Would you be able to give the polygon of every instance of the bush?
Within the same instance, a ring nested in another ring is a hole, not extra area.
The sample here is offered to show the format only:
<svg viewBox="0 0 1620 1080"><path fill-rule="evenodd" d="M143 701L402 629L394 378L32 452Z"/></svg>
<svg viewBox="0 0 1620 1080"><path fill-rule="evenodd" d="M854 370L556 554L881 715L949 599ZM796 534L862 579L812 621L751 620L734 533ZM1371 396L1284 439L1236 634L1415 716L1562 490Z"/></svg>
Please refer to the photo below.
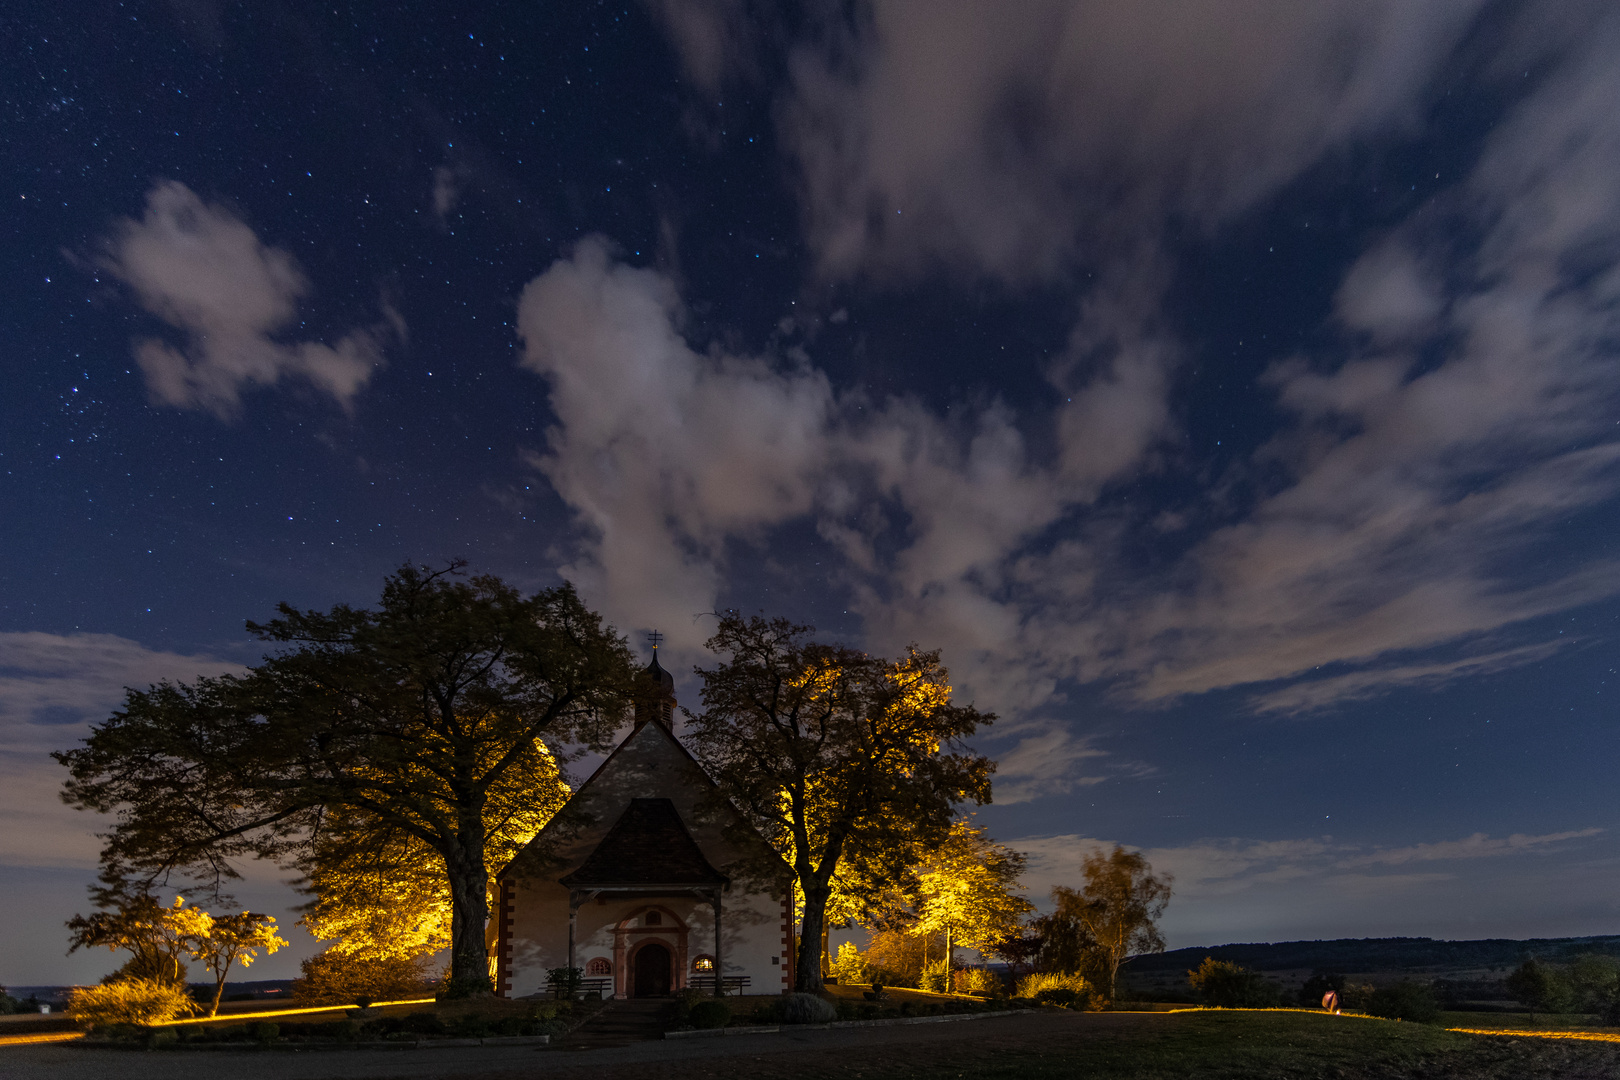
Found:
<svg viewBox="0 0 1620 1080"><path fill-rule="evenodd" d="M1439 1019L1440 1009L1437 999L1429 986L1409 979L1403 979L1389 986L1377 989L1372 994L1366 1010L1370 1014L1377 1017L1421 1023L1436 1023Z"/></svg>
<svg viewBox="0 0 1620 1080"><path fill-rule="evenodd" d="M871 977L867 960L852 942L845 942L840 947L829 968L829 974L841 984L854 985L870 982Z"/></svg>
<svg viewBox="0 0 1620 1080"><path fill-rule="evenodd" d="M942 959L925 966L922 972L920 983L920 989L934 993L947 993L950 988L951 972L948 960Z"/></svg>
<svg viewBox="0 0 1620 1080"><path fill-rule="evenodd" d="M262 1021L248 1025L246 1030L250 1038L258 1042L266 1044L275 1042L280 1037L280 1028L276 1023Z"/></svg>
<svg viewBox="0 0 1620 1080"><path fill-rule="evenodd" d="M1199 969L1188 973L1189 981L1205 1004L1216 1007L1233 1008L1263 1008L1280 1006L1283 996L1279 986L1252 970L1233 963L1206 957Z"/></svg>
<svg viewBox="0 0 1620 1080"><path fill-rule="evenodd" d="M560 967L547 970L547 982L551 992L556 997L571 1000L578 995L582 987L584 976L583 969L578 967Z"/></svg>
<svg viewBox="0 0 1620 1080"><path fill-rule="evenodd" d="M783 999L781 1010L783 1023L793 1024L827 1023L837 1019L836 1007L816 995L804 993L795 993Z"/></svg>
<svg viewBox="0 0 1620 1080"><path fill-rule="evenodd" d="M730 1006L723 1000L712 998L692 1004L688 1014L688 1021L695 1029L715 1029L725 1027L732 1015Z"/></svg>
<svg viewBox="0 0 1620 1080"><path fill-rule="evenodd" d="M120 1024L147 1026L165 1024L193 1012L194 1004L184 986L155 980L130 980L93 987L76 988L68 994L68 1014L80 1023L90 1027L98 1027Z"/></svg>
<svg viewBox="0 0 1620 1080"><path fill-rule="evenodd" d="M1029 1000L1055 1003L1050 996L1043 997L1048 991L1063 990L1075 995L1066 1007L1083 1009L1091 1007L1098 997L1087 978L1075 973L1035 973L1022 978L1017 985L1016 997Z"/></svg>
<svg viewBox="0 0 1620 1080"><path fill-rule="evenodd" d="M1564 1012L1574 1003L1575 993L1569 978L1562 970L1543 963L1531 956L1504 980L1506 989L1518 1000L1533 1010L1552 1013Z"/></svg>
<svg viewBox="0 0 1620 1080"><path fill-rule="evenodd" d="M954 973L955 987L956 992L961 993L990 996L998 996L1004 992L1004 987L999 977L987 968L973 967L960 970Z"/></svg>
<svg viewBox="0 0 1620 1080"><path fill-rule="evenodd" d="M426 997L432 993L432 986L424 972L425 959L389 958L372 958L351 954L341 955L329 951L306 960L301 965L302 976L292 982L291 998L300 1005L345 1005L363 1000L368 1002L405 1000Z"/></svg>

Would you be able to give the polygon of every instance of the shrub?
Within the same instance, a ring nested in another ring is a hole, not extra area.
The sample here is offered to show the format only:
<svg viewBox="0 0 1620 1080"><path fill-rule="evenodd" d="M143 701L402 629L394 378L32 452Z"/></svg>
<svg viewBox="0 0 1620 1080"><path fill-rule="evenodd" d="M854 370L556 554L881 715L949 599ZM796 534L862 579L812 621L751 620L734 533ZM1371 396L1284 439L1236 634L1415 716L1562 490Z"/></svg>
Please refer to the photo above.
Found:
<svg viewBox="0 0 1620 1080"><path fill-rule="evenodd" d="M266 1044L274 1042L279 1038L280 1030L276 1023L262 1021L247 1025L247 1032L249 1037L258 1042Z"/></svg>
<svg viewBox="0 0 1620 1080"><path fill-rule="evenodd" d="M1275 1007L1281 1004L1282 994L1278 985L1266 979L1257 972L1233 963L1206 957L1199 969L1188 973L1189 982L1207 1005L1229 1008L1256 1008Z"/></svg>
<svg viewBox="0 0 1620 1080"><path fill-rule="evenodd" d="M993 996L1001 994L1004 990L1002 982L995 973L984 967L971 967L954 972L955 990L959 993Z"/></svg>
<svg viewBox="0 0 1620 1080"><path fill-rule="evenodd" d="M1370 1005L1375 989L1372 985L1363 983L1351 983L1347 982L1340 993L1341 1009L1356 1012L1366 1012Z"/></svg>
<svg viewBox="0 0 1620 1080"><path fill-rule="evenodd" d="M871 977L866 959L852 942L845 942L840 947L829 968L829 974L837 979L840 984L854 985L869 982Z"/></svg>
<svg viewBox="0 0 1620 1080"><path fill-rule="evenodd" d="M829 1023L837 1018L836 1008L823 999L813 994L795 993L783 999L781 1011L783 1022L792 1024Z"/></svg>
<svg viewBox="0 0 1620 1080"><path fill-rule="evenodd" d="M951 973L948 960L943 959L930 963L923 969L920 982L920 989L934 993L946 993L950 988Z"/></svg>
<svg viewBox="0 0 1620 1080"><path fill-rule="evenodd" d="M1068 1006L1074 1008L1088 1008L1096 1001L1096 995L1092 986L1086 978L1076 973L1035 973L1024 977L1019 981L1016 992L1017 997L1030 1000L1051 1001L1050 997L1041 997L1044 992L1055 990L1067 990L1075 995L1073 1000L1078 1003Z"/></svg>
<svg viewBox="0 0 1620 1080"><path fill-rule="evenodd" d="M303 961L301 977L293 981L290 995L296 1003L308 1005L345 1005L363 1000L369 1002L420 998L432 993L432 987L424 972L424 959L390 958L371 958L353 954L337 954L329 951Z"/></svg>
<svg viewBox="0 0 1620 1080"><path fill-rule="evenodd" d="M547 970L547 982L552 994L556 997L572 1000L580 991L583 984L583 969L576 967L560 967Z"/></svg>
<svg viewBox="0 0 1620 1080"><path fill-rule="evenodd" d="M184 986L157 980L127 980L94 987L77 988L70 992L68 1000L68 1014L82 1024L93 1027L121 1024L148 1026L166 1024L193 1011L194 1004Z"/></svg>
<svg viewBox="0 0 1620 1080"><path fill-rule="evenodd" d="M1440 1012L1439 1003L1429 986L1409 979L1403 979L1389 986L1377 989L1372 994L1366 1011L1374 1016L1420 1023L1434 1023L1438 1021Z"/></svg>
<svg viewBox="0 0 1620 1080"><path fill-rule="evenodd" d="M688 1015L688 1021L696 1029L713 1029L725 1027L731 1018L731 1008L724 1000L711 998L691 1005Z"/></svg>
<svg viewBox="0 0 1620 1080"><path fill-rule="evenodd" d="M1554 1013L1566 1011L1574 1002L1575 994L1569 978L1562 970L1542 963L1534 957L1530 957L1505 979L1505 987L1515 998L1535 1011Z"/></svg>

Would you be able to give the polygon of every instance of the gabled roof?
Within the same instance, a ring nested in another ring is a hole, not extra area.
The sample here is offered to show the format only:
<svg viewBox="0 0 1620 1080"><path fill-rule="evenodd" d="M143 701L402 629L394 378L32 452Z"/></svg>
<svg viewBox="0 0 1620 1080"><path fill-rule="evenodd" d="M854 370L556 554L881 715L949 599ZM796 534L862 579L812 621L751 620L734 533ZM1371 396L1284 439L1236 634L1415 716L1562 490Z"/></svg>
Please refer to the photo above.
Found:
<svg viewBox="0 0 1620 1080"><path fill-rule="evenodd" d="M680 818L673 802L666 798L635 798L584 863L575 871L559 880L570 888L652 885L720 885L730 881L710 864Z"/></svg>

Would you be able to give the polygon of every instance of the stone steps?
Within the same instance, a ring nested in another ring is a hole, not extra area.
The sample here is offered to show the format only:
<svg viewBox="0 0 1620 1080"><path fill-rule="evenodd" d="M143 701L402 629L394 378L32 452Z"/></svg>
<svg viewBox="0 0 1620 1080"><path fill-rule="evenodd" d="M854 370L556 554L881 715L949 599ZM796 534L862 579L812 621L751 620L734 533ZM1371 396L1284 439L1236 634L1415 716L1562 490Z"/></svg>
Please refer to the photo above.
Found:
<svg viewBox="0 0 1620 1080"><path fill-rule="evenodd" d="M662 999L631 999L607 1003L605 1007L573 1032L553 1040L552 1047L562 1049L595 1049L627 1045L636 1042L662 1038L664 1025L662 1018L669 1001Z"/></svg>

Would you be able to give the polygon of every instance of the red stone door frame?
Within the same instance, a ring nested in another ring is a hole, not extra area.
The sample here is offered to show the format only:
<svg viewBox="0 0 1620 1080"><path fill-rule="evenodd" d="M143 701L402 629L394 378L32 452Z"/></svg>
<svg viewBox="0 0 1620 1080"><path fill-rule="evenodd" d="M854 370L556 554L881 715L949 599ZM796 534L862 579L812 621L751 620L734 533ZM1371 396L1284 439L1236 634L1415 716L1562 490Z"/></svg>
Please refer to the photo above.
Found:
<svg viewBox="0 0 1620 1080"><path fill-rule="evenodd" d="M673 968L670 983L672 993L687 988L687 975L689 926L669 908L650 903L621 920L614 928L613 962L616 998L628 998L634 995L634 956L645 942L656 941L669 949ZM658 911L669 925L647 926L631 925L653 911Z"/></svg>

